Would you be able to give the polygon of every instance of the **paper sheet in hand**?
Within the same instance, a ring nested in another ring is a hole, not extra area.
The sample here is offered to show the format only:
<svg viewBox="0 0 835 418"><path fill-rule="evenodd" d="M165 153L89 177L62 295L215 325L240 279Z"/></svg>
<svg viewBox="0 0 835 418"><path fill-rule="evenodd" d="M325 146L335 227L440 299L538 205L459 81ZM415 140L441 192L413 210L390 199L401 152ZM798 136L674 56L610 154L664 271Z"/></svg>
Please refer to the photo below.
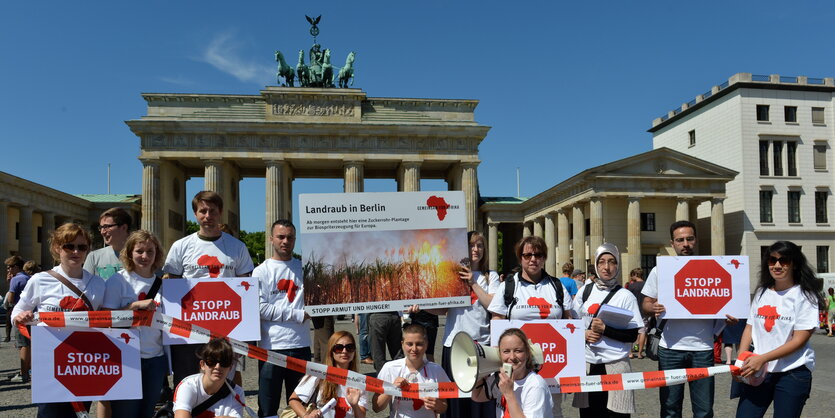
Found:
<svg viewBox="0 0 835 418"><path fill-rule="evenodd" d="M632 311L627 309L617 307L607 304L600 306L597 317L603 321L605 325L618 329L627 329L630 321L634 315Z"/></svg>

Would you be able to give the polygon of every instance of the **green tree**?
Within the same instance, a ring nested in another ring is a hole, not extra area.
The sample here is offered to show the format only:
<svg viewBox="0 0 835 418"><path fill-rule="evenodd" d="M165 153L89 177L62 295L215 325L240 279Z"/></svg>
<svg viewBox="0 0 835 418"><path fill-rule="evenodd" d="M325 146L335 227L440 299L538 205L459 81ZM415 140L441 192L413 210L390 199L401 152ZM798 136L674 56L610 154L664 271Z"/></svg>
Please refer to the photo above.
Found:
<svg viewBox="0 0 835 418"><path fill-rule="evenodd" d="M265 251L265 232L261 231L251 233L241 230L239 239L245 244L255 265L257 265L264 261Z"/></svg>
<svg viewBox="0 0 835 418"><path fill-rule="evenodd" d="M186 235L189 235L199 231L199 224L193 221L187 220L186 223Z"/></svg>

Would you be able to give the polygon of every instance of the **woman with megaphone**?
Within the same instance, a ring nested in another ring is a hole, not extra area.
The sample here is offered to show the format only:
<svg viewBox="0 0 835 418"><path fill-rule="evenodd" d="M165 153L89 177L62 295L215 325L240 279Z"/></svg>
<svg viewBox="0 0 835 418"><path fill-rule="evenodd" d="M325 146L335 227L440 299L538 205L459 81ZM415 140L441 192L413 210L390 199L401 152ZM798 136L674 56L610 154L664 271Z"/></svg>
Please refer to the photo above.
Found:
<svg viewBox="0 0 835 418"><path fill-rule="evenodd" d="M635 295L620 286L620 256L618 248L614 244L604 243L597 250L595 256L595 268L598 278L579 289L573 303L574 309L584 321L586 346L585 357L587 364L587 375L621 374L631 372L629 355L643 323ZM580 408L580 417L628 417L635 412L635 402L632 390L606 391L575 394L573 406Z"/></svg>
<svg viewBox="0 0 835 418"><path fill-rule="evenodd" d="M509 328L502 333L499 339L499 357L504 366L501 370L478 381L472 392L472 400L479 402L485 402L491 399L500 399L496 405L495 417L526 418L553 417L552 410L553 406L550 390L546 382L536 371L539 365L535 364L533 352L529 340L522 330L515 328Z"/></svg>

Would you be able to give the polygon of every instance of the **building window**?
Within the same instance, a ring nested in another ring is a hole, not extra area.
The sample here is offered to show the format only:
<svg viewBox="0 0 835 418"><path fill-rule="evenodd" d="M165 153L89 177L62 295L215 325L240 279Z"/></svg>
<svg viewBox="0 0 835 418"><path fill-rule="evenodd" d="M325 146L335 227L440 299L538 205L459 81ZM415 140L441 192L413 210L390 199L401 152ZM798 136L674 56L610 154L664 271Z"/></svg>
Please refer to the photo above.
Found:
<svg viewBox="0 0 835 418"><path fill-rule="evenodd" d="M797 122L797 107L795 106L785 106L784 109L785 122L789 123L793 123Z"/></svg>
<svg viewBox="0 0 835 418"><path fill-rule="evenodd" d="M688 132L689 136L689 146L692 147L696 145L696 135L695 130L692 130Z"/></svg>
<svg viewBox="0 0 835 418"><path fill-rule="evenodd" d="M824 108L822 107L812 107L812 123L815 124L825 124L824 112Z"/></svg>
<svg viewBox="0 0 835 418"><path fill-rule="evenodd" d="M828 223L828 217L827 202L829 191L815 191L815 209L816 223Z"/></svg>
<svg viewBox="0 0 835 418"><path fill-rule="evenodd" d="M648 274L656 265L656 255L645 255L641 254L641 267L644 272L644 278L646 278Z"/></svg>
<svg viewBox="0 0 835 418"><path fill-rule="evenodd" d="M773 176L782 176L783 174L782 154L783 144L781 141L774 141L773 144L773 157L774 171Z"/></svg>
<svg viewBox="0 0 835 418"><path fill-rule="evenodd" d="M773 197L773 190L762 190L759 192L760 198L760 223L772 223L773 221L772 203Z"/></svg>
<svg viewBox="0 0 835 418"><path fill-rule="evenodd" d="M767 141L760 141L759 146L760 170L760 176L769 176L769 165L768 160L769 142Z"/></svg>
<svg viewBox="0 0 835 418"><path fill-rule="evenodd" d="M42 242L43 227L42 226L38 226L37 229L37 243L41 244Z"/></svg>
<svg viewBox="0 0 835 418"><path fill-rule="evenodd" d="M826 158L826 150L827 146L823 144L818 144L813 146L813 159L814 169L824 171L827 169Z"/></svg>
<svg viewBox="0 0 835 418"><path fill-rule="evenodd" d="M769 105L757 105L756 108L756 113L757 121L769 121Z"/></svg>
<svg viewBox="0 0 835 418"><path fill-rule="evenodd" d="M655 213L641 213L641 231L656 231L655 224Z"/></svg>
<svg viewBox="0 0 835 418"><path fill-rule="evenodd" d="M800 199L801 191L790 191L787 193L788 197L788 223L801 223L800 208Z"/></svg>
<svg viewBox="0 0 835 418"><path fill-rule="evenodd" d="M817 273L825 273L829 272L829 246L817 246L816 250L817 256Z"/></svg>
<svg viewBox="0 0 835 418"><path fill-rule="evenodd" d="M585 236L590 236L590 218L589 220L588 218L584 220L584 226Z"/></svg>
<svg viewBox="0 0 835 418"><path fill-rule="evenodd" d="M793 141L786 142L787 160L787 176L797 176L796 152L797 150L797 142Z"/></svg>

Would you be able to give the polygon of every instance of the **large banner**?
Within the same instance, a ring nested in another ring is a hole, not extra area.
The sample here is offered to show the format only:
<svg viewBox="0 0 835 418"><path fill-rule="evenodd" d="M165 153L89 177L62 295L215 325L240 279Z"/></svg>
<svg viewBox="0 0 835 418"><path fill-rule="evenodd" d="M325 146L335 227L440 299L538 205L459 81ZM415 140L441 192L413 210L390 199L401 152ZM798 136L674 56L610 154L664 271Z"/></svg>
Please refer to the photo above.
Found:
<svg viewBox="0 0 835 418"><path fill-rule="evenodd" d="M164 280L162 287L162 309L165 314L208 329L215 333L244 341L260 341L259 283L257 278L245 277L244 278L192 279L178 279ZM196 343L181 335L163 332L163 344L187 344Z"/></svg>
<svg viewBox="0 0 835 418"><path fill-rule="evenodd" d="M585 359L585 345L583 320L569 320L491 320L491 346L498 347L500 335L508 328L520 328L533 343L539 344L543 351L544 362L538 374L545 379L552 393L560 393L558 377L586 376Z"/></svg>
<svg viewBox="0 0 835 418"><path fill-rule="evenodd" d="M31 326L32 346L32 403L43 403L100 400L138 399L142 398L139 335L136 329L102 329L58 328L42 326Z"/></svg>
<svg viewBox="0 0 835 418"><path fill-rule="evenodd" d="M312 316L317 316L363 312L400 311L414 304L426 309L470 305L469 290L458 277L462 258L468 258L468 252L465 205L463 192L434 192L303 194L299 196L300 230L302 245L302 259L304 267L305 309Z"/></svg>
<svg viewBox="0 0 835 418"><path fill-rule="evenodd" d="M693 256L689 257L663 256L657 258L658 288L658 302L664 305L666 311L663 318L675 319L712 318L725 318L726 314L739 318L748 318L750 298L749 291L749 265L747 256Z"/></svg>

